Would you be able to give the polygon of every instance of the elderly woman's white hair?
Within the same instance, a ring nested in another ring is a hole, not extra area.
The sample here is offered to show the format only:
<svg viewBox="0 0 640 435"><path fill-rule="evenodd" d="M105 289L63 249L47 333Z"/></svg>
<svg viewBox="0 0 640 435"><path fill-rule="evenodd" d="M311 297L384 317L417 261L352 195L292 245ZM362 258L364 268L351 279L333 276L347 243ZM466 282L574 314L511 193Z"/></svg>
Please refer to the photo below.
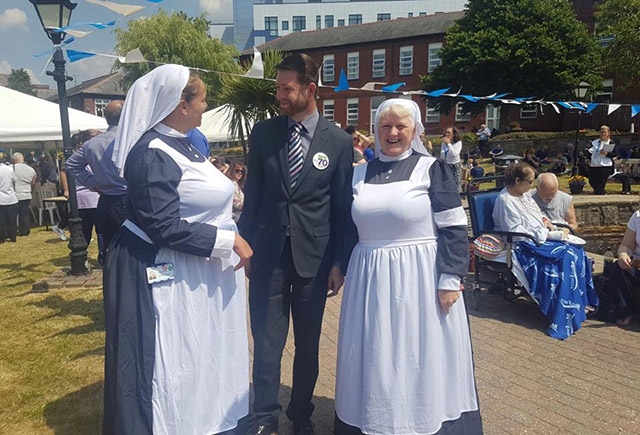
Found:
<svg viewBox="0 0 640 435"><path fill-rule="evenodd" d="M182 93L188 82L190 73L188 68L180 65L167 64L158 67L136 80L127 93L121 114L114 146L113 161L120 171L120 175L124 175L124 166L129 152L143 135L173 112L180 102L182 97Z"/></svg>
<svg viewBox="0 0 640 435"><path fill-rule="evenodd" d="M424 127L421 121L421 118L419 106L412 100L397 98L387 99L378 107L374 123L375 143L375 153L376 157L379 157L381 152L381 147L378 134L378 127L380 120L396 107L400 108L413 118L415 128L415 132L411 144L411 148L421 154L430 155L424 145L420 136L424 131Z"/></svg>

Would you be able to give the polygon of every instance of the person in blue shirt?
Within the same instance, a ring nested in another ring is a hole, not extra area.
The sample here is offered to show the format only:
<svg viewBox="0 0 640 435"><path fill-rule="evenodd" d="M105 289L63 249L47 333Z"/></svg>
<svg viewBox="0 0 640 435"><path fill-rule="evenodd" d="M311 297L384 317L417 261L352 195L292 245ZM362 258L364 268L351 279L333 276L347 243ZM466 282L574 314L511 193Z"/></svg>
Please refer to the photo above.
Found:
<svg viewBox="0 0 640 435"><path fill-rule="evenodd" d="M210 155L210 150L209 143L207 138L197 127L187 132L187 136L191 145L203 154L207 159Z"/></svg>
<svg viewBox="0 0 640 435"><path fill-rule="evenodd" d="M472 167L470 170L470 174L471 178L480 178L484 176L484 170L483 168L479 166L478 161L474 159L472 163Z"/></svg>

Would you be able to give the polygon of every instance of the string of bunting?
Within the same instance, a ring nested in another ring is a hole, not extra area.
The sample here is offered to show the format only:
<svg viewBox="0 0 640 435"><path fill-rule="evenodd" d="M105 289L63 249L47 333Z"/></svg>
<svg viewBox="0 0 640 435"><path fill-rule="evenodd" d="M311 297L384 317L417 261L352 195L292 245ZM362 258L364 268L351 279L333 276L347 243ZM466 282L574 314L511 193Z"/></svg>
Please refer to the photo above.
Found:
<svg viewBox="0 0 640 435"><path fill-rule="evenodd" d="M433 98L450 97L475 103L481 101L490 102L494 101L503 104L526 105L539 105L542 111L544 106L549 105L559 115L561 107L570 110L575 110L590 114L597 106L607 106L607 114L610 115L621 107L630 107L632 119L640 113L640 104L622 104L567 101L549 101L532 97L505 98L510 93L494 94L483 96L477 96L461 93L462 89L454 93L449 92L451 88L446 88L432 91L416 90L401 91L400 89L407 84L403 82L391 84L380 82L369 82L358 88L350 87L345 71L341 69L338 86L332 88L335 92L356 91L378 93L389 93L403 95L419 95ZM84 0L90 3L105 7L122 16L107 23L93 22L76 23L56 30L73 36L60 45L65 47L75 41L75 38L82 38L98 30L113 27L123 18L137 13L164 0L146 0L149 4L145 6L121 4L103 0ZM145 60L139 49L131 50L125 57L65 48L65 52L70 63L96 56L115 58L122 63L136 63L145 62L159 64L163 63ZM246 74L239 74L195 68L191 69L212 73L221 74L264 80L274 81L264 77L264 67L261 54L254 46L254 57L252 66ZM34 56L39 57L52 53L52 49ZM91 31L84 32L76 29L90 27ZM324 85L319 81L318 86L329 87Z"/></svg>

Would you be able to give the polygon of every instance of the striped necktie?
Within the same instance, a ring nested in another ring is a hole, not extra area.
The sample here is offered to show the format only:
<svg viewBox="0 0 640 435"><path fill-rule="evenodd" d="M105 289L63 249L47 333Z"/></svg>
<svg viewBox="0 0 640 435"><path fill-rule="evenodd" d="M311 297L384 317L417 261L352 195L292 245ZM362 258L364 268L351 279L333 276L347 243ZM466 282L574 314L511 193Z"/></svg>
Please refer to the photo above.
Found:
<svg viewBox="0 0 640 435"><path fill-rule="evenodd" d="M291 126L290 130L289 141L288 158L291 186L292 188L295 187L302 169L304 159L303 154L301 138L301 133L302 127L300 123L296 123Z"/></svg>

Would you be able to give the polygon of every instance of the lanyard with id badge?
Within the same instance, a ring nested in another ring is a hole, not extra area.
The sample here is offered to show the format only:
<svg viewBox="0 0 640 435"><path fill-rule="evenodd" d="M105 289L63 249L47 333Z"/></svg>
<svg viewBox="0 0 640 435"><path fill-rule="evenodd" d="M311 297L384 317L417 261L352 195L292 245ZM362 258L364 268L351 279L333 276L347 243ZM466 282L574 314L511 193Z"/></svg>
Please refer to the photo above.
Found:
<svg viewBox="0 0 640 435"><path fill-rule="evenodd" d="M150 284L172 280L175 278L174 266L173 263L158 263L146 268L147 282Z"/></svg>

